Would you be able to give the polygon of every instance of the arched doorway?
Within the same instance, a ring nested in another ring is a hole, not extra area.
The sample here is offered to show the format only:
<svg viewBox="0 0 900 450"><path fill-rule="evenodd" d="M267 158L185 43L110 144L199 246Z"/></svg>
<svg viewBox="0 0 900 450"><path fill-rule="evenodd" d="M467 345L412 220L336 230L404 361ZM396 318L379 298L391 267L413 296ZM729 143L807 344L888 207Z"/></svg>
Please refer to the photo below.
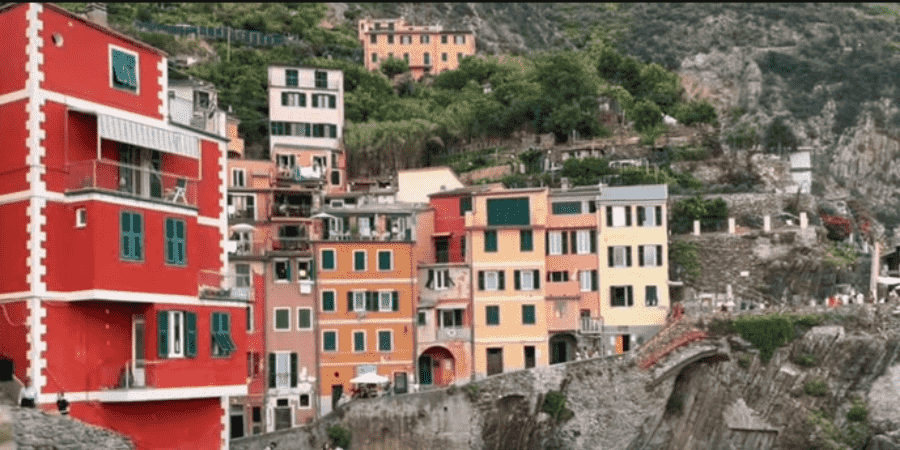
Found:
<svg viewBox="0 0 900 450"><path fill-rule="evenodd" d="M423 385L442 386L452 385L455 380L455 360L451 352L447 348L436 346L429 348L419 356L418 362L419 384Z"/></svg>
<svg viewBox="0 0 900 450"><path fill-rule="evenodd" d="M551 337L549 341L550 353L550 364L555 364L575 360L575 351L577 347L577 342L575 337L569 333L559 333Z"/></svg>

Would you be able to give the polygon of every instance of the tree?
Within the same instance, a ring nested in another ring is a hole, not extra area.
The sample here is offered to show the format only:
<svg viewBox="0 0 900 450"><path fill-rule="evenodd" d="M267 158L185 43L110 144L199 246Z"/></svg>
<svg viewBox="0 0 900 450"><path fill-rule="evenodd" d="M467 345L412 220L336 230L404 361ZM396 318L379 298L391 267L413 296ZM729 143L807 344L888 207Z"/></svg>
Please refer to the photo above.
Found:
<svg viewBox="0 0 900 450"><path fill-rule="evenodd" d="M774 120L768 128L764 137L764 146L766 151L774 153L782 153L786 151L796 151L798 140L791 129L783 121L781 117Z"/></svg>
<svg viewBox="0 0 900 450"><path fill-rule="evenodd" d="M381 64L380 68L383 73L390 78L394 78L395 76L409 71L409 66L407 60L390 57Z"/></svg>
<svg viewBox="0 0 900 450"><path fill-rule="evenodd" d="M629 119L633 120L635 124L635 129L639 132L643 132L646 130L651 130L663 122L662 112L658 105L651 101L645 99L635 102L631 109L626 113Z"/></svg>
<svg viewBox="0 0 900 450"><path fill-rule="evenodd" d="M717 114L715 108L706 100L680 103L673 109L673 117L680 123L684 125L690 125L696 123L703 123L714 124L717 120Z"/></svg>

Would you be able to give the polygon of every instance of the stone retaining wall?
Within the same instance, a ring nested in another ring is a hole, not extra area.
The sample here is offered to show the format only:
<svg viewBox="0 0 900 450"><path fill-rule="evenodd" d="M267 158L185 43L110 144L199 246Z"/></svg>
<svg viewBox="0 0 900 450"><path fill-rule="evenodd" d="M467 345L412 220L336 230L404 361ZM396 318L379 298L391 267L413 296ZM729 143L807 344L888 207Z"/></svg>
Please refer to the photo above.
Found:
<svg viewBox="0 0 900 450"><path fill-rule="evenodd" d="M85 423L71 417L49 414L35 408L11 408L14 424L14 434L17 450L133 450L134 446L129 439L111 431Z"/></svg>
<svg viewBox="0 0 900 450"><path fill-rule="evenodd" d="M815 214L816 210L815 198L808 194L802 194L798 197L797 193L737 193L733 194L705 194L700 197L710 199L722 198L728 206L729 216L738 218L748 215L761 217L765 215L778 216L799 198L799 206L798 211L806 211ZM669 211L673 211L675 203L681 200L693 197L684 195L670 195L668 203Z"/></svg>

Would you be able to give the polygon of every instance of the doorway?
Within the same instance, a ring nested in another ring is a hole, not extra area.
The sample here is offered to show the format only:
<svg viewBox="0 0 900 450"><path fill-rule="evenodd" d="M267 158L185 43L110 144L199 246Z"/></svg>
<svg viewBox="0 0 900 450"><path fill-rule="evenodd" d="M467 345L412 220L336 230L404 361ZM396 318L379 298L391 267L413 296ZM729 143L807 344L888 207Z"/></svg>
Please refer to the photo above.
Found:
<svg viewBox="0 0 900 450"><path fill-rule="evenodd" d="M423 355L419 357L419 381L421 385L429 385L433 384L433 361L431 357L427 355Z"/></svg>
<svg viewBox="0 0 900 450"><path fill-rule="evenodd" d="M242 405L231 405L230 426L230 438L240 438L245 435L244 410Z"/></svg>
<svg viewBox="0 0 900 450"><path fill-rule="evenodd" d="M145 323L143 315L133 315L132 322L132 364L130 368L131 372L131 378L130 382L132 386L139 387L145 386L146 379L145 374L145 367L146 363L145 354Z"/></svg>
<svg viewBox="0 0 900 450"><path fill-rule="evenodd" d="M489 376L494 374L498 374L503 372L503 348L487 348L487 375Z"/></svg>
<svg viewBox="0 0 900 450"><path fill-rule="evenodd" d="M278 399L274 411L275 430L291 428L292 424L292 412L287 399Z"/></svg>

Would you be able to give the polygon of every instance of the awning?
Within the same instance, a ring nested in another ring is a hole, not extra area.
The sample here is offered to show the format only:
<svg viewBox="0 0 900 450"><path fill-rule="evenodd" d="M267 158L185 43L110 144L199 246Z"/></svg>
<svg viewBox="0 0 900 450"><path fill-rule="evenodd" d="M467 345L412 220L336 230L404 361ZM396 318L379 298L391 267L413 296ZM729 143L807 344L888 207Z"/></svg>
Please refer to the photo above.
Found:
<svg viewBox="0 0 900 450"><path fill-rule="evenodd" d="M98 120L99 134L101 138L152 149L160 151L199 159L199 140L195 137L108 115L98 114Z"/></svg>
<svg viewBox="0 0 900 450"><path fill-rule="evenodd" d="M879 284L892 285L900 284L900 278L894 277L878 277L877 281Z"/></svg>
<svg viewBox="0 0 900 450"><path fill-rule="evenodd" d="M444 302L436 305L436 309L464 309L468 307L468 302Z"/></svg>

